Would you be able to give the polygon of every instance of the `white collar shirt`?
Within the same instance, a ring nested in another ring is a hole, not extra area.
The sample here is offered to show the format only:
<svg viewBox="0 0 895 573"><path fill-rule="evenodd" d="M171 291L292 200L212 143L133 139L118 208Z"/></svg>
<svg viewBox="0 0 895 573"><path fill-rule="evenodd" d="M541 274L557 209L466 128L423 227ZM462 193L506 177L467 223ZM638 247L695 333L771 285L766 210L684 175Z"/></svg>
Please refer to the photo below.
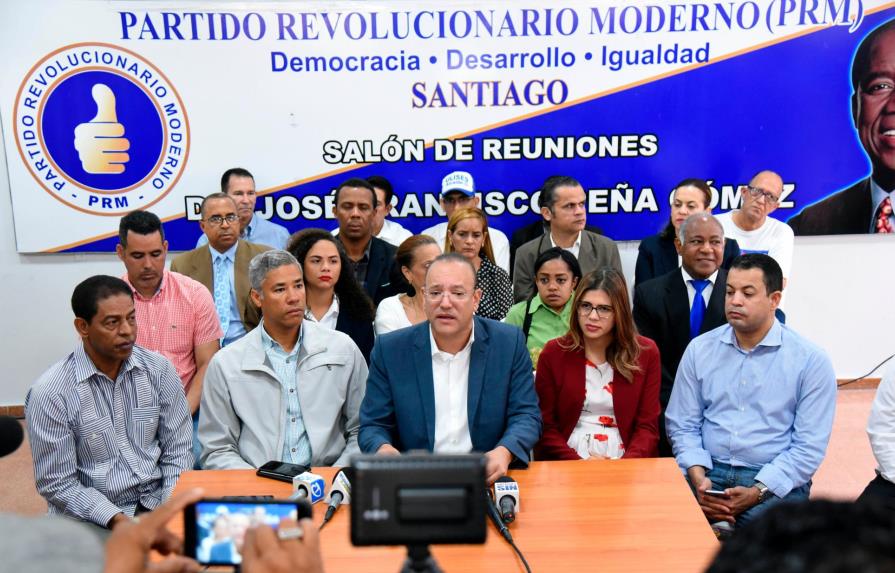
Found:
<svg viewBox="0 0 895 573"><path fill-rule="evenodd" d="M692 283L693 277L689 275L685 269L681 266L680 270L685 284L687 288L689 308L692 308L696 293L695 288ZM717 268L714 273L708 277L709 283L702 292L702 295L705 302L705 306L707 307L713 291L714 285L717 279L718 271Z"/></svg>
<svg viewBox="0 0 895 573"><path fill-rule="evenodd" d="M582 233L580 230L575 241L572 246L568 247L561 247L565 250L574 255L577 259L579 255L581 243ZM551 246L555 248L558 246L555 241L551 233L549 233L551 242Z"/></svg>
<svg viewBox="0 0 895 573"><path fill-rule="evenodd" d="M305 317L309 320L317 322L323 326L335 331L338 318L340 306L338 296L334 294L332 303L330 306L320 319L317 319L312 313L310 308L307 308Z"/></svg>
<svg viewBox="0 0 895 573"><path fill-rule="evenodd" d="M470 453L473 448L468 421L468 384L471 353L471 347L474 341L474 332L470 333L469 341L463 349L455 355L439 350L430 327L429 331L431 348L435 409L435 427L433 452L438 453Z"/></svg>

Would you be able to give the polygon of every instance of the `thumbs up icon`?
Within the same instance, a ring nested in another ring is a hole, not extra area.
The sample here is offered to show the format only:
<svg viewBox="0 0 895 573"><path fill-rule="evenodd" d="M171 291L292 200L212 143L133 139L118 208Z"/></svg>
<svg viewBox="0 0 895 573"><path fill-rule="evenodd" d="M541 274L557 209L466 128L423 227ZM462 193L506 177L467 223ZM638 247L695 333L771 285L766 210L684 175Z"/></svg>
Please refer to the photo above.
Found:
<svg viewBox="0 0 895 573"><path fill-rule="evenodd" d="M130 147L130 143L124 136L124 126L117 120L115 95L109 87L101 83L93 85L91 93L97 107L97 113L91 121L76 126L74 133L74 145L79 154L83 169L90 174L119 174L125 172L125 164L130 160L127 151Z"/></svg>

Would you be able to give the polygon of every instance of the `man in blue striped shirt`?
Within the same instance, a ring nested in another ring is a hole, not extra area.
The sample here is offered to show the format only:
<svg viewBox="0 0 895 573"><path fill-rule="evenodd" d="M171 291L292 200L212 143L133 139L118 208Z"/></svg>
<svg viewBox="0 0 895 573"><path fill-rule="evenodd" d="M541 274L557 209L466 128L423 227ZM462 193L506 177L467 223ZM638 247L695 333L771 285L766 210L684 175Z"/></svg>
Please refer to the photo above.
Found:
<svg viewBox="0 0 895 573"><path fill-rule="evenodd" d="M742 526L780 500L807 500L812 478L824 457L832 427L836 398L836 376L825 352L779 322L774 315L782 294L783 277L779 264L765 254L745 254L733 260L726 283L725 310L728 323L698 337L688 345L678 370L666 414L666 427L678 465L685 471L702 509L711 522Z"/></svg>
<svg viewBox="0 0 895 573"><path fill-rule="evenodd" d="M177 372L166 358L135 345L137 329L132 291L124 281L114 277L98 275L85 280L75 288L72 299L76 330L83 341L70 355L47 370L29 390L25 405L37 490L48 501L49 514L62 514L109 528L137 513L156 508L169 496L181 472L192 467L192 431L189 412Z"/></svg>

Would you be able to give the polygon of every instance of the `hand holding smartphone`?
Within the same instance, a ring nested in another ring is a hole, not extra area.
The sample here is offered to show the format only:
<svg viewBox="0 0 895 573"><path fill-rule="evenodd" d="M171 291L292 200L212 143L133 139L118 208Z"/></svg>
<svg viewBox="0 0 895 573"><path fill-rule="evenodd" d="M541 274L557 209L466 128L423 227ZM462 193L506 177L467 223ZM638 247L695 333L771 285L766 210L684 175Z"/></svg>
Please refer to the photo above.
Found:
<svg viewBox="0 0 895 573"><path fill-rule="evenodd" d="M266 500L238 500L222 498L218 499L203 499L184 508L184 553L204 565L236 565L242 562L242 550L246 532L250 526L266 525L276 529L283 518L290 518L298 521L312 516L312 507L306 500L300 499L290 501Z"/></svg>
<svg viewBox="0 0 895 573"><path fill-rule="evenodd" d="M705 495L709 495L717 497L722 497L726 498L729 497L727 493L723 490L711 489L709 489L704 492Z"/></svg>

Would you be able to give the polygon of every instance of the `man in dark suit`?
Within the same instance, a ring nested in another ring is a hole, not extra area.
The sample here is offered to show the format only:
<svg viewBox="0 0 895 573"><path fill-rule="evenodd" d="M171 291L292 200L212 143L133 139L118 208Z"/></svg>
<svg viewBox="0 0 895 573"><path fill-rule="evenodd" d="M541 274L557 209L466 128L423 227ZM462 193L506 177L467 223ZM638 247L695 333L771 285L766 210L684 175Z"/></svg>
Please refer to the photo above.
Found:
<svg viewBox="0 0 895 573"><path fill-rule="evenodd" d="M634 320L641 334L655 341L660 351L662 370L660 395L661 413L659 420L660 429L659 456L672 456L672 451L665 432L664 412L669 400L679 363L687 346L692 338L726 323L724 304L727 272L720 268L724 247L723 227L711 214L703 212L692 215L681 224L675 243L682 260L681 268L642 283L635 288L633 311ZM694 310L694 305L701 303L701 307Z"/></svg>
<svg viewBox="0 0 895 573"><path fill-rule="evenodd" d="M437 453L484 452L487 460L486 471L489 483L504 475L512 461L528 464L529 453L540 436L542 423L532 376L532 364L521 331L516 327L473 316L483 293L475 287L475 270L468 260L456 253L437 257L428 269L424 293L427 322L386 334L379 338L372 354L365 398L361 406L359 444L363 452L395 453L422 448Z"/></svg>
<svg viewBox="0 0 895 573"><path fill-rule="evenodd" d="M224 334L222 346L232 343L257 326L260 321L260 311L251 300L248 270L249 263L254 256L271 248L266 246L252 243L239 239L240 229L236 203L229 195L219 192L207 196L202 202L200 226L208 239L208 244L181 254L172 261L170 270L190 277L204 285L212 294Z"/></svg>
<svg viewBox="0 0 895 573"><path fill-rule="evenodd" d="M335 214L339 224L339 231L337 237L344 247L356 278L376 305L384 298L396 294L391 284L396 248L388 243L373 236L373 216L378 203L374 188L365 179L353 178L342 183L335 191Z"/></svg>
<svg viewBox="0 0 895 573"><path fill-rule="evenodd" d="M788 222L797 235L892 233L895 227L892 204L895 187L895 125L895 88L895 19L886 22L867 35L857 49L852 66L852 115L859 138L872 166L871 176L804 209Z"/></svg>
<svg viewBox="0 0 895 573"><path fill-rule="evenodd" d="M534 264L539 254L553 247L559 247L572 253L578 259L583 275L605 266L611 266L622 273L622 268L618 248L612 240L586 230L586 195L580 183L572 177L562 176L551 176L544 182L539 201L542 216L549 224L549 231L521 246L515 254L513 277L513 292L514 302L526 301L535 292L534 273Z"/></svg>

